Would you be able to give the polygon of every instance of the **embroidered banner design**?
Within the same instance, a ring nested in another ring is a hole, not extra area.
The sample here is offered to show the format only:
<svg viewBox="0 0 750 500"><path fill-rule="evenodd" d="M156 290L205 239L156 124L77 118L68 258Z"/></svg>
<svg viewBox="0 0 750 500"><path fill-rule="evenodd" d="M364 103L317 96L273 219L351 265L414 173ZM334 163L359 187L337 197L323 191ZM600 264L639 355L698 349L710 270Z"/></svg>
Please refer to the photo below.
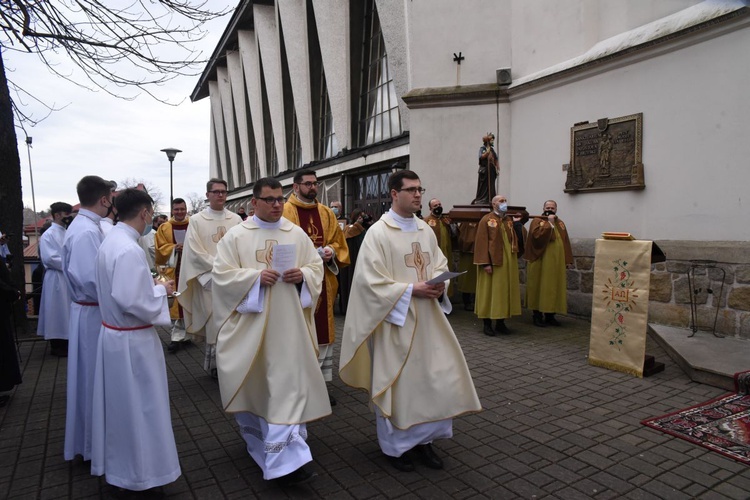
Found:
<svg viewBox="0 0 750 500"><path fill-rule="evenodd" d="M595 250L594 287L589 362L590 364L620 371L642 377L645 352L648 312L648 302L652 241L626 241L597 239Z"/></svg>

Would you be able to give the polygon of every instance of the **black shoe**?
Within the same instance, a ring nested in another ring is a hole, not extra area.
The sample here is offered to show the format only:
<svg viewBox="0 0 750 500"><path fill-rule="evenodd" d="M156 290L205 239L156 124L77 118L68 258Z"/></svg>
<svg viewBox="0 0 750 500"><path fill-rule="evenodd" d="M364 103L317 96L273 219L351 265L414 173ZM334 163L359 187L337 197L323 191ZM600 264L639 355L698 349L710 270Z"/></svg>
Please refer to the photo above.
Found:
<svg viewBox="0 0 750 500"><path fill-rule="evenodd" d="M537 315L533 316L533 322L534 326L540 327L543 328L547 326L544 320L541 316L535 316Z"/></svg>
<svg viewBox="0 0 750 500"><path fill-rule="evenodd" d="M283 486L290 486L303 484L313 479L317 474L313 472L308 470L303 466L288 474L275 479L276 482Z"/></svg>
<svg viewBox="0 0 750 500"><path fill-rule="evenodd" d="M386 457L393 467L400 471L405 472L411 472L415 470L414 464L410 458L405 454L399 457L394 457L386 455Z"/></svg>
<svg viewBox="0 0 750 500"><path fill-rule="evenodd" d="M561 323L555 318L554 314L545 314L545 321L546 325L557 326L561 326Z"/></svg>
<svg viewBox="0 0 750 500"><path fill-rule="evenodd" d="M330 406L334 406L338 403L337 402L333 395L330 392L328 393L329 397L329 402Z"/></svg>
<svg viewBox="0 0 750 500"><path fill-rule="evenodd" d="M438 470L443 468L443 461L435 452L431 444L426 444L424 445L419 445L414 448L416 455L422 464L430 468Z"/></svg>
<svg viewBox="0 0 750 500"><path fill-rule="evenodd" d="M171 341L167 348L168 353L176 353L180 348L180 342L172 341Z"/></svg>
<svg viewBox="0 0 750 500"><path fill-rule="evenodd" d="M484 324L483 329L483 333L486 335L491 336L495 336L496 334L495 330L493 330L491 320L486 319L482 321Z"/></svg>
<svg viewBox="0 0 750 500"><path fill-rule="evenodd" d="M504 322L504 320L498 320L496 321L495 330L496 332L501 334L506 335L511 333L510 329L508 329Z"/></svg>

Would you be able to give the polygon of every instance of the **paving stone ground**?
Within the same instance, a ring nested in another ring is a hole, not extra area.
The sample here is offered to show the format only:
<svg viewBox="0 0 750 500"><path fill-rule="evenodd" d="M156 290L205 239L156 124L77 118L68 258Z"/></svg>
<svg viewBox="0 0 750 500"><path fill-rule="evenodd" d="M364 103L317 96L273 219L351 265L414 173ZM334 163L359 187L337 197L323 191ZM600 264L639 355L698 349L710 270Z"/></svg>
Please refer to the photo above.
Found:
<svg viewBox="0 0 750 500"><path fill-rule="evenodd" d="M367 406L365 393L345 387L335 375L332 391L338 401L331 416L307 426L317 479L306 485L285 489L263 480L260 470L249 457L232 418L222 411L217 383L202 372L202 346L192 345L174 355L166 354L174 429L183 475L164 489L167 496L175 499L274 498L377 499L390 498L461 499L489 498L566 499L689 499L744 499L750 497L750 468L718 454L642 426L640 420L697 404L724 393L720 389L692 382L650 338L646 350L667 365L665 372L643 379L587 365L589 322L565 317L561 328L534 329L528 315L507 321L513 335L492 338L481 334L480 322L469 312L457 311L449 317L467 358L484 411L454 420L454 439L436 442L436 448L445 460L445 471L435 471L421 467L413 473L398 472L383 459L376 441L374 420ZM24 383L16 389L9 404L0 410L0 497L37 499L78 498L110 498L114 490L101 478L91 476L88 464L63 461L65 406L66 360L51 356L45 342L24 342L21 349ZM166 329L159 332L164 345L169 341ZM339 335L344 319L337 316Z"/></svg>

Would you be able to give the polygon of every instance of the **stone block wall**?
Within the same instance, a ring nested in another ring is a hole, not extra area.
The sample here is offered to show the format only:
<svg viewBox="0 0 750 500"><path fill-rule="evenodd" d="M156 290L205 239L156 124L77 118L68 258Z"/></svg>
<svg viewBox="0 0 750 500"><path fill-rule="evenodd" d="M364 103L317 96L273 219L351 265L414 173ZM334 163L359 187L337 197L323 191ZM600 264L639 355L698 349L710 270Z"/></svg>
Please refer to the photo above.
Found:
<svg viewBox="0 0 750 500"><path fill-rule="evenodd" d="M727 336L750 340L750 242L656 241L667 257L667 262L652 265L650 289L649 322L684 328L691 328L690 294L695 295L698 329L711 330L716 319L716 331ZM574 268L567 271L568 285L568 304L569 314L590 318L592 305L594 255L594 240L573 240ZM713 268L695 267L692 291L688 281L688 273L695 260L711 260L717 262Z"/></svg>

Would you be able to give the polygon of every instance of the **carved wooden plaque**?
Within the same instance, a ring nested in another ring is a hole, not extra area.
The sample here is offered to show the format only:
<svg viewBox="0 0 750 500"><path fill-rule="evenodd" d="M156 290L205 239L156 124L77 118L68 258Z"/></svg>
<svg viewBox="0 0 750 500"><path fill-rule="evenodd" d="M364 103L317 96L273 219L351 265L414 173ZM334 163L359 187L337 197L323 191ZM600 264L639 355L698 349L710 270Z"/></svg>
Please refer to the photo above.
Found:
<svg viewBox="0 0 750 500"><path fill-rule="evenodd" d="M642 113L612 119L606 118L600 119L595 123L578 124L571 128L571 161L568 169L565 189L565 193L589 192L634 189L645 189L642 156Z"/></svg>

